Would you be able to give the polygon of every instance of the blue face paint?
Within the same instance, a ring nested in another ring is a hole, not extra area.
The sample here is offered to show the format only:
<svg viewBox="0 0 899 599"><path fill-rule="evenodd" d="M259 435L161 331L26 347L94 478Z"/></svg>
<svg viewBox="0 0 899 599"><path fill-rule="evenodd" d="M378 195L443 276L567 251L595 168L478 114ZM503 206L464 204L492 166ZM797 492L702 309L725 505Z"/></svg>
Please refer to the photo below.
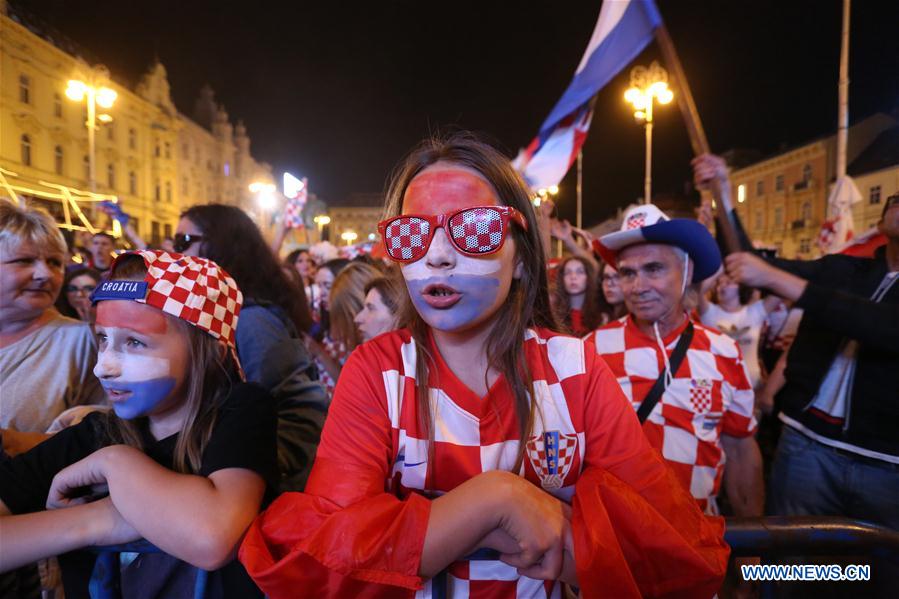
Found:
<svg viewBox="0 0 899 599"><path fill-rule="evenodd" d="M162 377L144 381L134 382L100 380L101 384L109 396L116 415L126 420L144 416L150 413L164 400L170 396L176 385L176 379L172 377ZM115 392L126 394L118 400Z"/></svg>
<svg viewBox="0 0 899 599"><path fill-rule="evenodd" d="M496 302L501 282L497 278L481 275L450 275L448 276L407 280L406 284L412 301L418 313L427 324L435 329L443 331L456 331L464 329L487 315ZM426 302L422 292L427 286L432 284L449 286L462 295L461 299L449 308L435 308Z"/></svg>

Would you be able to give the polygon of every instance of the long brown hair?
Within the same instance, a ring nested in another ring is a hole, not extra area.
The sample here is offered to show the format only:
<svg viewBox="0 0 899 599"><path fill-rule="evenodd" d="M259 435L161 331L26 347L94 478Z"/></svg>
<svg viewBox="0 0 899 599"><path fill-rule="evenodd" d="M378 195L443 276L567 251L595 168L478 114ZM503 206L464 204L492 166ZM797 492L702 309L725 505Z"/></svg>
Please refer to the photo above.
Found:
<svg viewBox="0 0 899 599"><path fill-rule="evenodd" d="M170 325L174 325L186 338L189 345L189 362L186 380L187 386L184 400L188 406L187 416L176 441L174 452L174 470L183 473L196 473L200 470L203 453L210 439L220 407L230 392L232 383L238 376L228 353L222 344L209 334L176 317L164 314ZM143 451L144 432L148 429L148 419L144 417L128 420L122 419L110 411L105 425L112 442L123 443ZM128 256L117 262L114 274L115 278L143 281L147 271L141 256Z"/></svg>
<svg viewBox="0 0 899 599"><path fill-rule="evenodd" d="M565 288L564 282L565 270L566 265L573 261L581 262L586 273L587 281L584 297L584 301L581 310L583 326L590 331L599 327L602 323L602 315L598 303L598 286L595 268L589 261L579 256L569 256L559 264L556 270L556 279L553 294L553 306L556 319L569 333L578 333L572 330L571 307L570 297Z"/></svg>
<svg viewBox="0 0 899 599"><path fill-rule="evenodd" d="M509 228L515 242L517 258L522 266L521 277L513 280L506 300L499 309L486 345L489 367L502 373L512 390L519 429L519 449L514 471L520 470L527 438L533 426L534 408L528 393L533 397L532 380L523 356L525 331L530 326L556 328L549 301L544 249L539 234L538 225L527 187L506 156L469 133L457 133L445 139L434 138L421 142L392 173L386 194L385 219L401 214L404 195L409 184L424 169L439 162L456 164L475 170L490 183L502 203L515 208L525 216L528 226L527 232L516 226ZM408 294L404 294L400 322L408 323L416 348L416 389L419 423L428 432L429 456L433 453L434 425L428 390L428 369L435 361L427 350L429 327L413 308Z"/></svg>
<svg viewBox="0 0 899 599"><path fill-rule="evenodd" d="M363 262L353 261L348 265L336 276L329 295L330 331L331 338L344 344L347 351L352 351L357 346L362 343L362 339L355 324L354 319L364 304L366 286L382 273L376 268Z"/></svg>

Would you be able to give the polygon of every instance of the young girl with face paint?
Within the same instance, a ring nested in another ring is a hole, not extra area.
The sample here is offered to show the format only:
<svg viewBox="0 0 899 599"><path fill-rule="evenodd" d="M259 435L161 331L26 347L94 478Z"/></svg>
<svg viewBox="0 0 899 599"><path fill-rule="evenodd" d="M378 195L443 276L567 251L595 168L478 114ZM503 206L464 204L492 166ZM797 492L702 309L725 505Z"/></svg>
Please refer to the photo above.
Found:
<svg viewBox="0 0 899 599"><path fill-rule="evenodd" d="M727 566L721 522L706 519L646 442L632 409L606 366L581 340L552 332L543 252L527 188L502 154L468 136L426 143L410 155L392 179L381 234L388 255L400 264L408 293L404 329L382 335L357 348L343 368L306 492L281 496L249 529L238 556L269 597L561 597L565 583L579 586L586 596L640 597L682 590L685 596L712 596Z"/></svg>
<svg viewBox="0 0 899 599"><path fill-rule="evenodd" d="M241 382L233 338L243 297L231 277L211 261L162 252L140 251L119 256L112 265L111 276L96 288L98 356L95 372L108 396L113 412L93 413L24 454L0 464L0 572L59 554L67 597L88 597L88 587L103 583L102 569L94 566L95 555L75 550L92 546L118 544L145 538L162 552L143 554L121 568L121 592L124 597L156 597L191 596L197 568L210 570L206 597L249 597L261 595L234 556L237 543L277 481L276 428L273 400L262 388Z"/></svg>

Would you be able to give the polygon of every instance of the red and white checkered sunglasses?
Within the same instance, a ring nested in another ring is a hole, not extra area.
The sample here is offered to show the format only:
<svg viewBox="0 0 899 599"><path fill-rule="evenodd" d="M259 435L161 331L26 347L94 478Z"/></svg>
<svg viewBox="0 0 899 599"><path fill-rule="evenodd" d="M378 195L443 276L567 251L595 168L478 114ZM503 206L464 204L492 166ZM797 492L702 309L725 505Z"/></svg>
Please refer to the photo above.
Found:
<svg viewBox="0 0 899 599"><path fill-rule="evenodd" d="M510 218L525 230L529 228L524 217L516 208L505 206L477 206L454 211L438 215L405 214L385 220L379 223L378 227L387 255L396 262L407 263L417 261L426 255L436 229L442 227L458 252L470 256L484 256L497 252L502 246L507 235Z"/></svg>

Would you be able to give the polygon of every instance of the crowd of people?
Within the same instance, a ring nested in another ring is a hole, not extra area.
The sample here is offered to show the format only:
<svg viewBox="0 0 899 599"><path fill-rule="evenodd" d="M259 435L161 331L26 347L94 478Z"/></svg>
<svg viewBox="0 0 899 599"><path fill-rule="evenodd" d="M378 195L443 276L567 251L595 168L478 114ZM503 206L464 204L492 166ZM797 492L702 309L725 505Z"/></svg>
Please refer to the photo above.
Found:
<svg viewBox="0 0 899 599"><path fill-rule="evenodd" d="M551 201L534 208L528 189L503 154L467 134L426 141L398 166L390 180L380 231L384 258L339 256L333 246L301 247L281 256L286 227L271 244L240 208L217 204L193 206L182 214L169 248L151 248L125 227L134 250L117 252L114 237L98 232L86 244L66 239L46 212L0 200L0 597L190 597L201 580L207 597L296 596L557 597L579 591L586 597L751 596L755 589L739 579L722 588L729 561L722 516L844 516L899 530L899 284L899 193L887 199L879 226L887 241L871 258L830 255L814 261L785 260L748 251L722 254L706 219L670 218L652 204L634 206L625 213L620 230L597 238L554 217ZM707 154L693 161L695 184L729 190L724 160ZM875 563L869 590L892 589L896 582ZM110 568L98 545L123 551ZM549 259L551 238L566 248L563 259ZM110 213L126 226L128 217L116 205Z"/></svg>

